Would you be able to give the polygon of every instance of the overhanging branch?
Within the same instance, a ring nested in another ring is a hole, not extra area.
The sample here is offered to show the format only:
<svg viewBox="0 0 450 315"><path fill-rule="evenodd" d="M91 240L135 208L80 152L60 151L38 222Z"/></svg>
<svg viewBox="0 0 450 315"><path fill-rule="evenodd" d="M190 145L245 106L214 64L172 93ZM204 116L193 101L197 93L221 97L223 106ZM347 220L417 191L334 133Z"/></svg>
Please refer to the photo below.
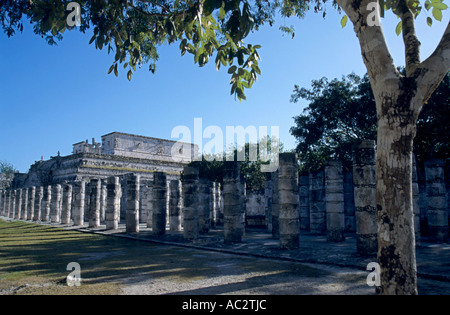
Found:
<svg viewBox="0 0 450 315"><path fill-rule="evenodd" d="M418 107L414 109L420 114L422 104L426 102L438 86L444 77L450 69L450 21L438 45L433 53L428 58L418 65L415 71L416 81L418 88L416 95L419 98Z"/></svg>

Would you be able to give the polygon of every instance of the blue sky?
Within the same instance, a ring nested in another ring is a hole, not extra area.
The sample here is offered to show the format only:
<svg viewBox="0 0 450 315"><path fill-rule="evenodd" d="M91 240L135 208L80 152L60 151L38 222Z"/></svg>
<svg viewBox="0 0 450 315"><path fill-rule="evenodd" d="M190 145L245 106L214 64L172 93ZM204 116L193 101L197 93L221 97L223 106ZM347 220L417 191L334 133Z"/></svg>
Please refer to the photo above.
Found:
<svg viewBox="0 0 450 315"><path fill-rule="evenodd" d="M366 72L361 56L358 42L350 23L343 29L340 25L341 16L329 4L325 20L321 14L309 13L305 19L279 19L274 27L263 27L260 31L249 36L246 42L262 45L260 66L262 74L252 88L246 92L247 101L238 102L230 95L229 76L224 68L217 72L213 62L202 68L194 64L192 54L181 57L177 44L159 48L160 57L155 74L150 73L145 65L128 81L123 70L117 79L113 74L106 75L114 57L88 44L91 35L73 31L64 33L64 39L55 46L50 46L41 38L33 34L31 25L26 23L23 33L18 33L11 39L0 33L0 160L10 161L20 172L27 172L30 165L41 158L48 159L59 151L64 156L72 153L72 144L94 137L100 142L101 136L114 131L171 139L171 130L178 125L188 126L193 132L194 118L202 118L203 126L217 125L225 132L225 126L280 126L280 139L288 150L296 146L295 140L289 133L295 115L300 114L307 103L290 103L290 96L295 84L309 88L311 80L318 79L324 76L330 79L354 72L361 75ZM448 13L444 12L443 22L434 21L432 29L425 24L426 15L422 13L417 22L417 32L422 44L422 59L426 58L436 47L448 22ZM396 18L392 16L382 20L390 50L397 65L404 65L403 44L401 38L395 35ZM279 25L295 25L296 33L294 39L278 30ZM203 145L209 140L204 138Z"/></svg>

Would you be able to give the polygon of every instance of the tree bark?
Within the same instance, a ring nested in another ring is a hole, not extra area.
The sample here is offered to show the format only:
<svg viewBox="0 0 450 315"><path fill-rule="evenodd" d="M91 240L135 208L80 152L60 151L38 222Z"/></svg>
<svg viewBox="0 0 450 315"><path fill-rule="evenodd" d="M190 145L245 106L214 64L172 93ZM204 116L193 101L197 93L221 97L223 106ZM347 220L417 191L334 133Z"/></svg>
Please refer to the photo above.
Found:
<svg viewBox="0 0 450 315"><path fill-rule="evenodd" d="M380 266L381 286L376 288L378 294L417 294L417 275L415 247L414 219L412 197L412 158L413 140L415 133L416 120L409 107L404 104L401 96L404 92L397 99L392 102L386 99L381 107L392 109L379 115L377 135L376 172L377 183L376 188L377 221L378 225L378 262Z"/></svg>

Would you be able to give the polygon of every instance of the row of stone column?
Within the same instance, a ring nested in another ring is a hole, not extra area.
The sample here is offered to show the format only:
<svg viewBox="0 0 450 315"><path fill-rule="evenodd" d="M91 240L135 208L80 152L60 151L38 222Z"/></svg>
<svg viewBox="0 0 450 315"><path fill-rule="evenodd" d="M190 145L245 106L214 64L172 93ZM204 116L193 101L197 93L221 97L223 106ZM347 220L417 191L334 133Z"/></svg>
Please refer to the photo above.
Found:
<svg viewBox="0 0 450 315"><path fill-rule="evenodd" d="M323 171L312 172L307 176L301 176L299 189L301 229L309 230L313 233L318 234L326 233L328 241L345 241L345 231L356 232L357 248L358 253L369 255L377 252L376 193L376 174L375 141L363 141L355 148L353 160L353 173L343 174L342 165L339 161L329 161ZM432 241L443 242L448 240L450 213L446 193L446 187L444 177L444 162L440 160L433 160L425 162L425 169L426 189L424 201L419 207L419 189L416 165L414 160L412 181L414 218L416 242L420 242L420 208L426 208L426 219L428 227L428 234ZM276 194L273 198L273 209L278 209ZM272 222L272 228L276 229L276 223ZM278 233L273 231L274 237ZM278 186L275 181L274 187Z"/></svg>

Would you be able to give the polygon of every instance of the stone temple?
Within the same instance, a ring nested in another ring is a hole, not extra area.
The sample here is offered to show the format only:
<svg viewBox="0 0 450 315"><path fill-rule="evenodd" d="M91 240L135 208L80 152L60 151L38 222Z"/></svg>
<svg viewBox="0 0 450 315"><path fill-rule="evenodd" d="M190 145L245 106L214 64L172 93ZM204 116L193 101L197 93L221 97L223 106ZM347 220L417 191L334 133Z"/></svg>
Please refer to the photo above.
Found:
<svg viewBox="0 0 450 315"><path fill-rule="evenodd" d="M70 181L89 180L93 178L100 179L105 179L110 176L119 176L129 173L135 173L143 179L153 179L153 173L158 171L166 173L169 179L178 179L184 165L188 164L198 152L198 146L193 144L124 133L120 132L112 132L101 137L102 143L97 143L93 137L91 144L88 140L73 144L73 151L71 155L63 156L57 155L45 161L42 159L31 165L29 172L25 174L15 174L14 181L11 187L26 187L52 185Z"/></svg>

